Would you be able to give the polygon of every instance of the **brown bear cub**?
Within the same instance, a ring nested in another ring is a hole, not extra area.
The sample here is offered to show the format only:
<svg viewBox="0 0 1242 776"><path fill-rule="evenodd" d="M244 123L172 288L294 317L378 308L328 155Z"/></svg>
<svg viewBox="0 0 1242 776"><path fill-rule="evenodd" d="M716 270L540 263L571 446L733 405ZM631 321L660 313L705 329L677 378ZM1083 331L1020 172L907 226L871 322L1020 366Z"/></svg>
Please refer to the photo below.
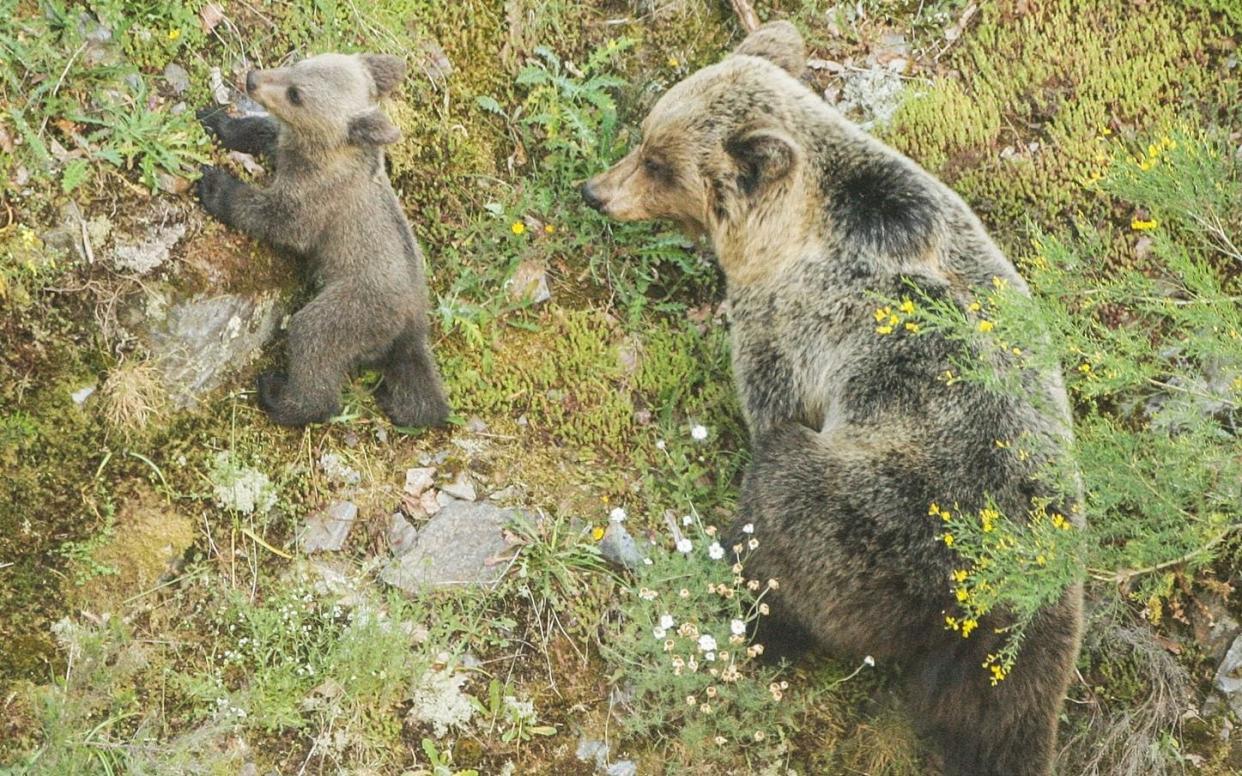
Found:
<svg viewBox="0 0 1242 776"><path fill-rule="evenodd" d="M1000 645L1009 617L997 612L966 637L946 628L946 617L956 613L950 573L962 563L942 539L943 522L928 515L932 504L953 505L974 514L991 503L1017 520L1031 513L1032 501L1076 488L1055 489L1036 475L1070 443L1068 404L1059 373L1041 374L1020 398L941 378L960 345L935 332L876 332L877 298L917 297L910 286L967 310L978 288L1004 282L1028 294L1023 280L961 198L915 163L855 127L797 79L805 64L802 39L791 25L777 22L753 32L731 56L686 78L661 98L644 121L640 146L582 187L588 204L620 220L669 219L710 240L725 276L730 307L733 369L752 443L752 461L743 482L735 528L751 522L758 547L748 560L747 575L781 581L771 618L781 633L759 631L763 640L792 637L844 655L867 656L902 667L915 719L924 725L947 774L958 776L1044 776L1052 766L1058 713L1075 663L1081 624L1081 588L1075 585L1035 616L1011 674L993 687L983 664ZM1021 438L1032 453L996 443ZM1055 502L1066 512L1077 499L1073 495Z"/></svg>
<svg viewBox="0 0 1242 776"><path fill-rule="evenodd" d="M422 253L386 175L382 147L399 139L399 132L375 103L399 86L407 67L395 56L323 54L283 68L250 71L246 80L246 92L271 115L231 118L221 111L200 111L200 118L227 148L268 156L275 170L267 188L249 186L218 167L205 167L196 195L210 215L254 238L308 259L320 292L293 316L288 339L288 376L266 373L258 378L258 400L275 423L293 426L328 420L339 412L341 385L356 366L377 366L383 374L376 399L393 423L402 426L432 426L444 423L450 412L428 341L428 299Z"/></svg>

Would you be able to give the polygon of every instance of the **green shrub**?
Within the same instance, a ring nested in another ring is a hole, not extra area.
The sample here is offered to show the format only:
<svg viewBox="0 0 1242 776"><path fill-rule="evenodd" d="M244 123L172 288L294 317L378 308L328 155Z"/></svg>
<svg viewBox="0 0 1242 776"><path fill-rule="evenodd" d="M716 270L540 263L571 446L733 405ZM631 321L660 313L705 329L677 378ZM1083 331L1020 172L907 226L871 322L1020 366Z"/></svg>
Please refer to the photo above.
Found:
<svg viewBox="0 0 1242 776"><path fill-rule="evenodd" d="M1085 485L1085 531L1071 531L1065 517L1038 503L1022 520L987 508L974 515L935 505L964 566L954 574L962 611L947 622L959 630L998 606L1017 615L1007 650L989 667L999 679L1010 669L1026 622L1035 609L1057 598L1066 584L1087 574L1145 604L1147 619L1159 621L1174 569L1193 571L1211 562L1225 539L1242 528L1242 461L1237 454L1242 408L1242 294L1238 276L1242 189L1238 163L1224 138L1183 128L1128 150L1118 143L1112 163L1096 183L1102 193L1132 204L1128 235L1097 234L1083 223L1077 236L1055 237L1037 231L1025 268L1035 295L1029 299L1001 282L978 292L978 310L969 312L927 300L906 307L919 326L971 344L945 379L975 381L995 391L1020 391L1025 374L1062 364L1076 412L1073 460ZM1062 483L1071 499L1075 476L1063 469L1045 473L1049 482ZM1117 244L1133 256L1116 256Z"/></svg>

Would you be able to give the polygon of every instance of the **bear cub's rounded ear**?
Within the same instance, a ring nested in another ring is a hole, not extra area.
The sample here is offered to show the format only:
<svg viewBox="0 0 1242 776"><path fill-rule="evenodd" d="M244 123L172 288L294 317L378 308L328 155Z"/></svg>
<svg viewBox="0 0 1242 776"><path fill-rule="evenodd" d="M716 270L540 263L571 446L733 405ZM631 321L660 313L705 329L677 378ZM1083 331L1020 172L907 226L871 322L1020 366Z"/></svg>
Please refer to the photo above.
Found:
<svg viewBox="0 0 1242 776"><path fill-rule="evenodd" d="M349 143L360 146L392 144L400 139L400 131L380 109L374 108L358 115L351 119L348 126L348 137Z"/></svg>
<svg viewBox="0 0 1242 776"><path fill-rule="evenodd" d="M376 86L379 97L385 97L392 93L400 84L404 78L407 71L407 65L402 58L392 55L363 54L360 58L369 71Z"/></svg>
<svg viewBox="0 0 1242 776"><path fill-rule="evenodd" d="M792 23L783 20L764 24L748 35L735 50L735 54L754 56L768 59L796 77L800 77L806 67L806 58L805 45L801 35Z"/></svg>

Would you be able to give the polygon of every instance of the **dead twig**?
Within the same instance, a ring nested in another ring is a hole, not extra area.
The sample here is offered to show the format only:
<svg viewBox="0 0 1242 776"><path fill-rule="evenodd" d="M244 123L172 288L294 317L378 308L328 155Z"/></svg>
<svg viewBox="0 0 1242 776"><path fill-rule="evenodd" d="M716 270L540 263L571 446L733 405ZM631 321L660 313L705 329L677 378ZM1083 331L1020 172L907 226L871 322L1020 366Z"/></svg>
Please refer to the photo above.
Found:
<svg viewBox="0 0 1242 776"><path fill-rule="evenodd" d="M750 0L731 0L732 6L737 16L742 27L748 34L755 31L760 26L760 22L755 12Z"/></svg>

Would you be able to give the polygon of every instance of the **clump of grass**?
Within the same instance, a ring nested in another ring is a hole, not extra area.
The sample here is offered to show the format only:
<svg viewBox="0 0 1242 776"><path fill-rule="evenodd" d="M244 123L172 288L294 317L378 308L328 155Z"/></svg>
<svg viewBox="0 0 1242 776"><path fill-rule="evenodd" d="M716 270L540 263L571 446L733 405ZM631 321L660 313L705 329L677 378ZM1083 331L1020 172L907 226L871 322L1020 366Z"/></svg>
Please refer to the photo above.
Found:
<svg viewBox="0 0 1242 776"><path fill-rule="evenodd" d="M145 431L154 423L162 422L168 412L168 396L157 368L147 360L127 360L120 363L109 373L100 390L103 406L103 414L106 424L128 436L139 434Z"/></svg>

